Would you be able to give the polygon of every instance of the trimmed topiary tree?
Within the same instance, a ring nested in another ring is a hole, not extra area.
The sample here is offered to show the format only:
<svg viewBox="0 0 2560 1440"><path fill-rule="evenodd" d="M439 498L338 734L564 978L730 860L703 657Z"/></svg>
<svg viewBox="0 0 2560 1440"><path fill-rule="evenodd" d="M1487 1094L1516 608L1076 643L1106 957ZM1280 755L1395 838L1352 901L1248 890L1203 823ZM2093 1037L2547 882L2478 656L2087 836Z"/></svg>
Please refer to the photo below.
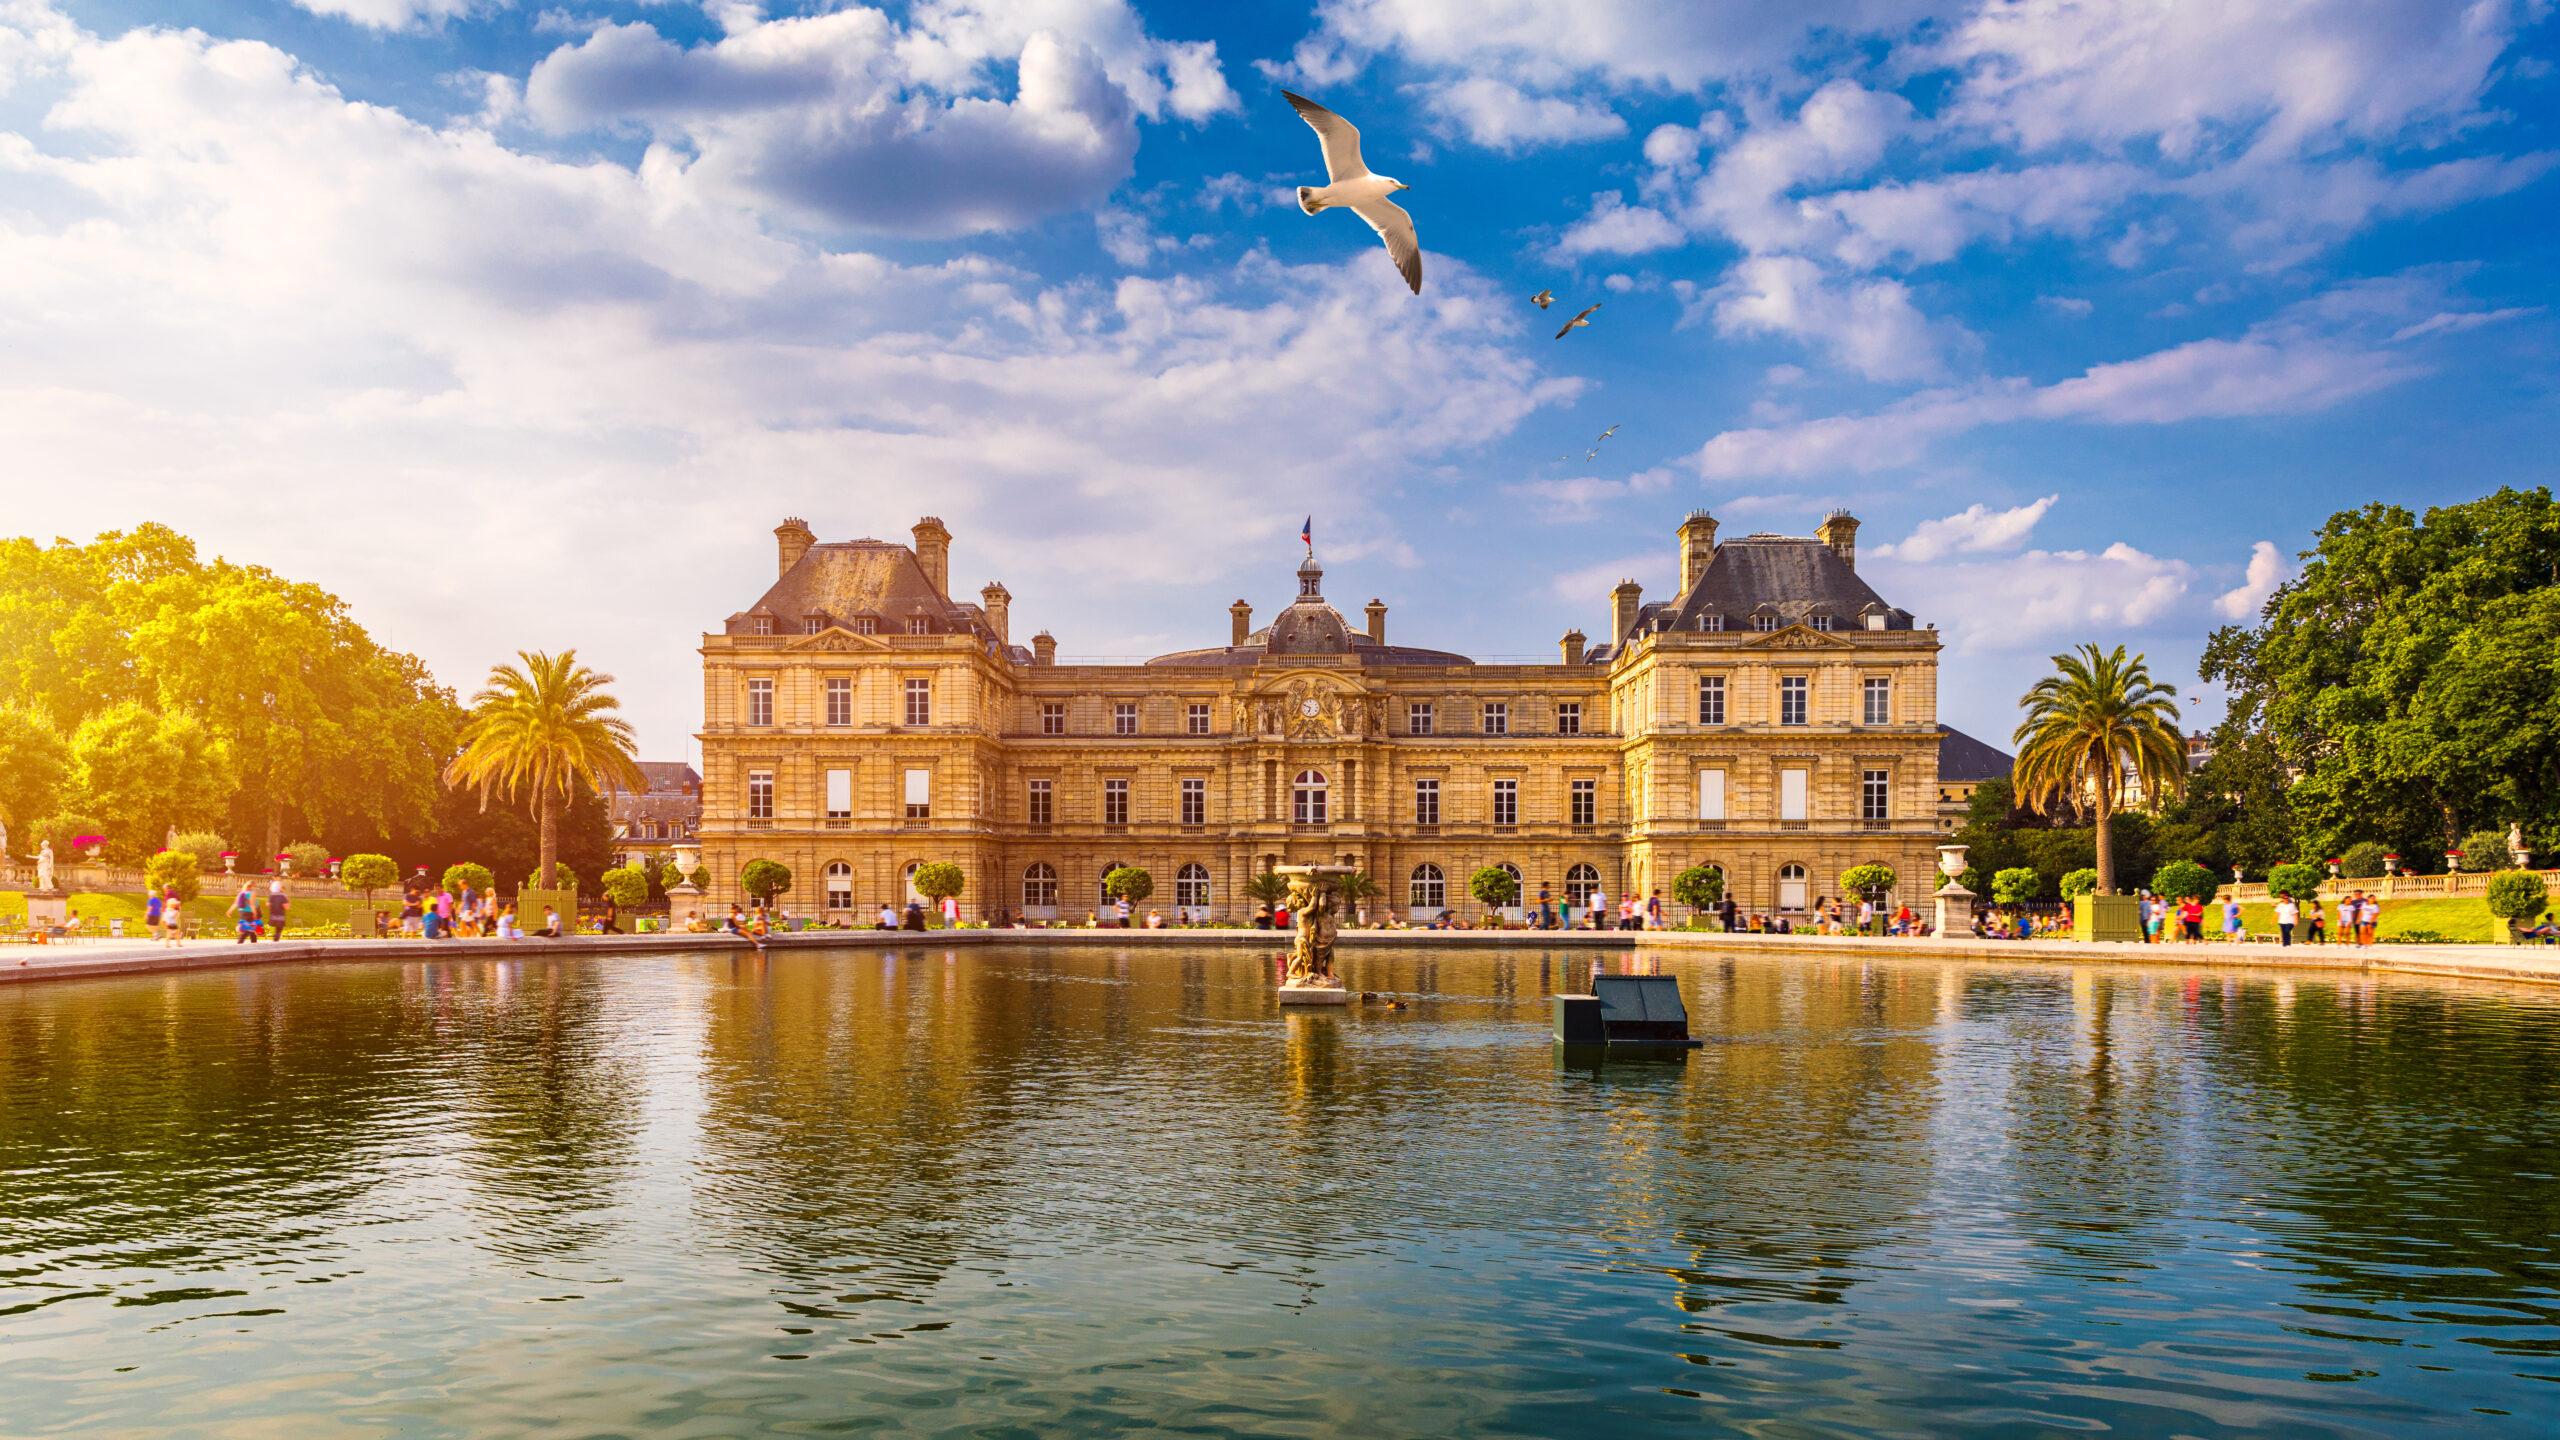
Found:
<svg viewBox="0 0 2560 1440"><path fill-rule="evenodd" d="M685 878L698 889L708 889L711 882L711 875L707 865L697 865L690 875Z"/></svg>
<svg viewBox="0 0 2560 1440"><path fill-rule="evenodd" d="M1676 900L1696 911L1706 911L1718 907L1724 898L1725 880L1723 872L1715 866L1700 863L1682 871L1673 881L1673 895Z"/></svg>
<svg viewBox="0 0 2560 1440"><path fill-rule="evenodd" d="M793 878L791 870L779 862L760 858L748 862L739 871L739 886L762 905L769 906L774 898L789 891Z"/></svg>
<svg viewBox="0 0 2560 1440"><path fill-rule="evenodd" d="M481 892L487 892L494 883L494 876L488 868L475 862L458 862L447 867L442 877L442 885L445 890L459 895L466 888Z"/></svg>
<svg viewBox="0 0 2560 1440"><path fill-rule="evenodd" d="M1142 867L1124 866L1113 870L1104 878L1104 891L1116 898L1125 899L1134 907L1144 903L1153 893L1152 875Z"/></svg>
<svg viewBox="0 0 2560 1440"><path fill-rule="evenodd" d="M2162 865L2152 876L2151 889L2155 894L2174 899L2192 897L2209 901L2220 887L2213 873L2194 861L2181 859Z"/></svg>
<svg viewBox="0 0 2560 1440"><path fill-rule="evenodd" d="M1487 866L1475 871L1468 879L1468 893L1480 903L1490 908L1500 909L1511 905L1517 900L1520 887L1519 882L1507 871L1497 866Z"/></svg>
<svg viewBox="0 0 2560 1440"><path fill-rule="evenodd" d="M1993 898L2000 904L2013 906L2034 900L2042 892L2043 876L2031 867L2012 867L2000 870L1993 876L1992 887ZM2091 881L2094 886L2094 871L2090 871Z"/></svg>
<svg viewBox="0 0 2560 1440"><path fill-rule="evenodd" d="M201 892L202 869L195 855L185 850L164 850L148 857L144 866L147 881L154 890L168 888L174 891L177 899L182 902L197 899Z"/></svg>
<svg viewBox="0 0 2560 1440"><path fill-rule="evenodd" d="M2314 866L2296 862L2276 866L2269 874L2267 884L2270 895L2288 895L2299 901L2316 897L2322 878L2322 872Z"/></svg>
<svg viewBox="0 0 2560 1440"><path fill-rule="evenodd" d="M2548 887L2540 875L2526 870L2506 870L2492 877L2487 886L2486 903L2489 911L2507 926L2540 916L2549 901Z"/></svg>
<svg viewBox="0 0 2560 1440"><path fill-rule="evenodd" d="M554 890L575 893L578 886L577 880L569 865L564 861L556 861L553 866L553 882L547 886L543 883L539 868L527 877L524 888L534 890Z"/></svg>
<svg viewBox="0 0 2560 1440"><path fill-rule="evenodd" d="M1840 873L1839 882L1842 892L1847 895L1861 895L1868 892L1893 890L1898 882L1898 877L1891 867L1873 862L1852 867Z"/></svg>
<svg viewBox="0 0 2560 1440"><path fill-rule="evenodd" d="M2383 877L2387 871L2382 858L2387 852L2381 844L2365 840L2348 847L2341 855L2341 871L2344 877L2362 879Z"/></svg>
<svg viewBox="0 0 2560 1440"><path fill-rule="evenodd" d="M634 908L647 903L649 891L646 869L638 866L624 866L604 871L600 876L600 886L607 900L617 908Z"/></svg>
<svg viewBox="0 0 2560 1440"><path fill-rule="evenodd" d="M955 862L930 862L919 866L909 882L915 892L934 902L938 912L942 900L964 894L966 883L965 874Z"/></svg>
<svg viewBox="0 0 2560 1440"><path fill-rule="evenodd" d="M2094 894L2098 888L2098 872L2093 868L2082 868L2067 872L2059 879L2059 894L2066 903L2075 903L2080 898Z"/></svg>
<svg viewBox="0 0 2560 1440"><path fill-rule="evenodd" d="M377 854L358 854L344 858L339 877L343 887L360 892L364 897L365 908L371 909L373 892L396 884L399 877L398 865L389 857Z"/></svg>

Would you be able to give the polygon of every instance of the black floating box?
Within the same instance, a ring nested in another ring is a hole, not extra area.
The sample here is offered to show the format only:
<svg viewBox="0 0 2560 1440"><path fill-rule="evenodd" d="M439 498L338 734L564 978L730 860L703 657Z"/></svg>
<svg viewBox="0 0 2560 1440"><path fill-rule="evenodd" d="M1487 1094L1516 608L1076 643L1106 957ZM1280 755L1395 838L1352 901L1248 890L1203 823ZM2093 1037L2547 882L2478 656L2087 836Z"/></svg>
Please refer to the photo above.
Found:
<svg viewBox="0 0 2560 1440"><path fill-rule="evenodd" d="M1608 1044L1666 1045L1693 1046L1699 1044L1688 1033L1688 1019L1675 976L1614 976L1595 976L1593 989L1605 1038Z"/></svg>
<svg viewBox="0 0 2560 1440"><path fill-rule="evenodd" d="M1601 1003L1595 996L1559 994L1553 997L1555 1040L1569 1046L1596 1046L1605 1044L1607 1038L1601 1014Z"/></svg>

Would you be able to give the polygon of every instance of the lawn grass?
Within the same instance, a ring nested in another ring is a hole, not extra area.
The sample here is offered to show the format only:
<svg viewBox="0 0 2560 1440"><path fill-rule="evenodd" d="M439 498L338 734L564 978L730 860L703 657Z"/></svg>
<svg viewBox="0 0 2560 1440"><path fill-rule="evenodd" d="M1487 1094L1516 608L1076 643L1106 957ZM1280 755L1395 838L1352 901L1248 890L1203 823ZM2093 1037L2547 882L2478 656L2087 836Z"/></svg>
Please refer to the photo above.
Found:
<svg viewBox="0 0 2560 1440"><path fill-rule="evenodd" d="M137 934L146 910L143 896L138 893L73 892L68 900L71 913L83 919L125 919L129 933ZM352 901L333 898L295 898L288 913L288 934L304 926L345 926ZM204 894L184 907L193 933L204 934L231 929L229 910L232 892ZM0 917L14 917L22 922L28 910L24 891L0 891Z"/></svg>
<svg viewBox="0 0 2560 1440"><path fill-rule="evenodd" d="M2377 940L2390 940L2422 931L2455 942L2490 943L2498 938L2497 922L2489 912L2484 899L2476 897L2384 899L2377 925ZM2250 934L2273 935L2275 928L2272 903L2243 904L2243 922ZM2206 923L2209 937L2219 936L2220 906L2208 906ZM2323 904L2334 937L2338 906L2332 901ZM2298 927L2297 942L2304 938Z"/></svg>

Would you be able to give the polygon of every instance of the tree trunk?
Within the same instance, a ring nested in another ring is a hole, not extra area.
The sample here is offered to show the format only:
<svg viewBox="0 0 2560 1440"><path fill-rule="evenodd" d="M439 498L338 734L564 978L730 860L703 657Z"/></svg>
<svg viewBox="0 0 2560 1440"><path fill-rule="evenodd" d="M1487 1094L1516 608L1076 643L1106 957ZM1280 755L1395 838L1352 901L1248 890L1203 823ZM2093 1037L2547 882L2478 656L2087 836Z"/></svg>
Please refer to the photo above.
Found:
<svg viewBox="0 0 2560 1440"><path fill-rule="evenodd" d="M281 804L271 799L267 806L264 855L270 857L269 864L277 863L271 859L281 851Z"/></svg>
<svg viewBox="0 0 2560 1440"><path fill-rule="evenodd" d="M2101 752L2099 768L2094 776L2097 812L2094 823L2095 861L2098 895L2115 894L2112 841L2111 836L2113 757L2111 752Z"/></svg>
<svg viewBox="0 0 2560 1440"><path fill-rule="evenodd" d="M539 801L539 861L536 873L538 888L547 889L553 888L555 873L556 839L556 820L553 795L546 787L541 793Z"/></svg>

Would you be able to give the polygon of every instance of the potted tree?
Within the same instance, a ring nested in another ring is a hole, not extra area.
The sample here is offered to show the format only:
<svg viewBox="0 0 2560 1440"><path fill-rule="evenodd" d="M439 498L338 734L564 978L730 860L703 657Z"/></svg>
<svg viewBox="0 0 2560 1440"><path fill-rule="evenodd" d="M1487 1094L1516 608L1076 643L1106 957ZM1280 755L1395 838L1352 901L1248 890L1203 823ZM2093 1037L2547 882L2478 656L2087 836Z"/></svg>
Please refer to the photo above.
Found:
<svg viewBox="0 0 2560 1440"><path fill-rule="evenodd" d="M1111 871L1104 879L1104 891L1117 899L1125 900L1132 908L1132 921L1136 910L1153 892L1152 875L1142 867L1124 866Z"/></svg>
<svg viewBox="0 0 2560 1440"><path fill-rule="evenodd" d="M1672 888L1674 899L1692 910L1694 916L1715 910L1724 900L1724 877L1722 871L1711 865L1700 864L1688 868L1675 877Z"/></svg>
<svg viewBox="0 0 2560 1440"><path fill-rule="evenodd" d="M2498 920L2497 935L2503 943L2515 944L2517 923L2541 915L2549 899L2548 887L2540 875L2529 870L2511 869L2498 872L2489 880L2486 891L2486 903L2492 915Z"/></svg>
<svg viewBox="0 0 2560 1440"><path fill-rule="evenodd" d="M620 912L625 909L636 909L647 902L649 888L646 870L636 866L625 866L605 871L600 875L600 886L607 904L606 929L613 933L628 933L627 924Z"/></svg>
<svg viewBox="0 0 2560 1440"><path fill-rule="evenodd" d="M166 888L173 892L173 903L182 906L200 896L203 868L198 857L190 851L171 849L161 851L149 857L145 864L146 881L155 891ZM178 931L183 936L185 929L182 923Z"/></svg>
<svg viewBox="0 0 2560 1440"><path fill-rule="evenodd" d="M2014 919L2018 908L2032 901L2041 893L2043 882L2042 874L2031 867L2010 867L1995 872L1992 881L1992 894L1995 902L2009 910ZM2089 886L2094 889L2095 878L2093 870L2089 875Z"/></svg>
<svg viewBox="0 0 2560 1440"><path fill-rule="evenodd" d="M761 858L747 862L739 872L739 886L757 902L758 909L768 908L776 897L788 892L792 885L793 877L791 870L780 862Z"/></svg>
<svg viewBox="0 0 2560 1440"><path fill-rule="evenodd" d="M1492 912L1497 912L1514 904L1518 898L1519 884L1509 872L1497 866L1488 866L1476 870L1469 878L1468 887L1470 895Z"/></svg>
<svg viewBox="0 0 2560 1440"><path fill-rule="evenodd" d="M348 921L349 932L352 937L367 938L380 934L380 915L373 905L373 892L398 882L398 866L389 857L377 854L357 854L345 858L341 864L339 878L344 887L361 893L363 899L360 905L350 907Z"/></svg>
<svg viewBox="0 0 2560 1440"><path fill-rule="evenodd" d="M1851 867L1840 874L1839 883L1844 896L1862 896L1874 902L1879 933L1888 920L1885 908L1892 890L1898 882L1898 877L1891 867L1873 862Z"/></svg>
<svg viewBox="0 0 2560 1440"><path fill-rule="evenodd" d="M956 863L944 861L927 863L918 867L910 882L915 892L933 901L936 913L940 914L944 901L964 893L966 884L965 873Z"/></svg>

